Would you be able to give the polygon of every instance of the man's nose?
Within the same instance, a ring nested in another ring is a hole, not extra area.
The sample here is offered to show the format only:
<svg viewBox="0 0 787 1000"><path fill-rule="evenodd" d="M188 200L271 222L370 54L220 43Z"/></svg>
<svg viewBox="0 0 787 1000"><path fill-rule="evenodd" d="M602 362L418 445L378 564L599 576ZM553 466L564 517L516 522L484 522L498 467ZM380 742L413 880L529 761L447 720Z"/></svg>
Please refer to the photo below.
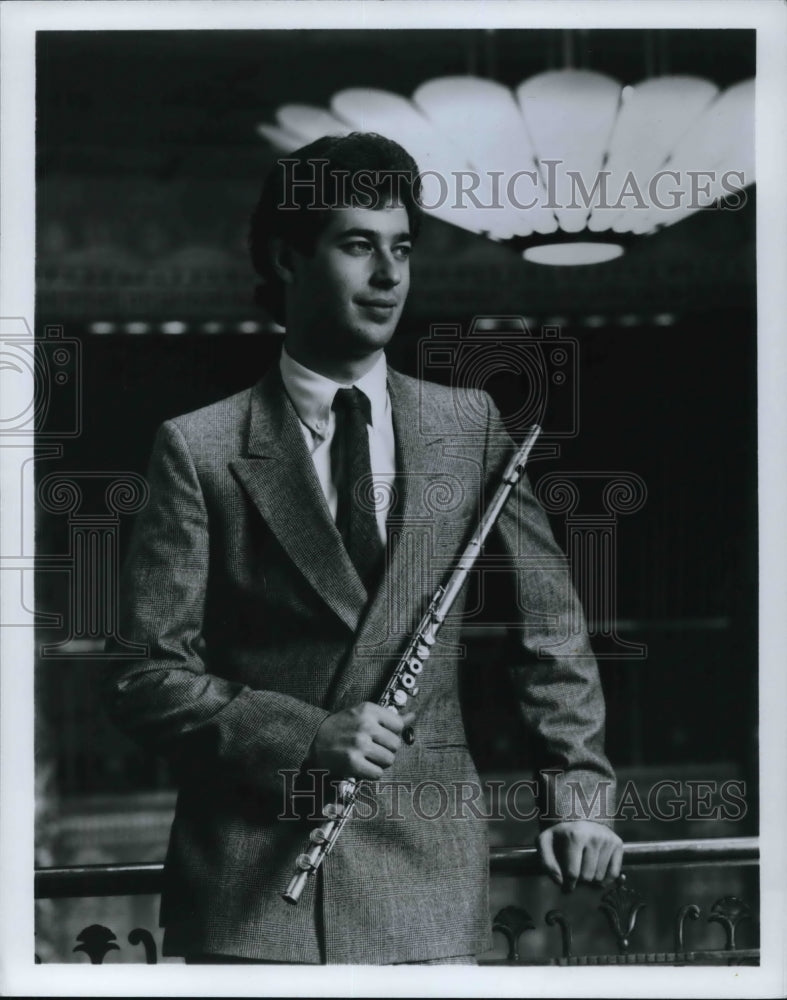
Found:
<svg viewBox="0 0 787 1000"><path fill-rule="evenodd" d="M372 280L376 283L388 287L394 287L401 282L400 264L392 255L384 253L379 253L376 257Z"/></svg>

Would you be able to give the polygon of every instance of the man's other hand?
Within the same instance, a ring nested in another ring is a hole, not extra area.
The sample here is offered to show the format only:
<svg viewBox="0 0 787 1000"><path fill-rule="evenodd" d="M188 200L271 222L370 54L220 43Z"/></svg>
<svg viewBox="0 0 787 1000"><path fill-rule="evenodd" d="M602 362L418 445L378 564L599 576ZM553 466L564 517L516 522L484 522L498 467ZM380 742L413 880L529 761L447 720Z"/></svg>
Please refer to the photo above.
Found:
<svg viewBox="0 0 787 1000"><path fill-rule="evenodd" d="M396 711L369 702L365 702L326 717L318 730L313 743L308 766L329 771L334 777L377 779L390 767L402 742L401 735L403 730L415 720L415 712L400 716Z"/></svg>
<svg viewBox="0 0 787 1000"><path fill-rule="evenodd" d="M542 864L553 879L568 891L572 891L578 881L599 883L607 879L616 879L620 874L623 856L623 842L614 832L602 824L587 820L561 822L545 830L538 836L536 844Z"/></svg>

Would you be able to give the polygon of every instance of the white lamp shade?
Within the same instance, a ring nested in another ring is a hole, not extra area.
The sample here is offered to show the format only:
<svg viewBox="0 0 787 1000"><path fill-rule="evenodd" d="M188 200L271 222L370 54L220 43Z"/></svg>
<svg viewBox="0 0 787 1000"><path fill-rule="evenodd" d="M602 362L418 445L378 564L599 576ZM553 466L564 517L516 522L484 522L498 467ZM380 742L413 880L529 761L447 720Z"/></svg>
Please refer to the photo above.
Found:
<svg viewBox="0 0 787 1000"><path fill-rule="evenodd" d="M550 233L557 229L557 221L551 211L542 206L547 199L536 168L535 153L519 109L509 88L493 81L470 76L456 76L437 79L424 84L415 91L413 99L441 134L450 138L461 150L480 182L476 194L482 204L492 206L486 214L502 219L495 233L502 238L518 235L526 236L533 232ZM517 191L517 174L523 171L531 172L522 176L521 191ZM517 201L521 204L536 203L532 208L518 208Z"/></svg>
<svg viewBox="0 0 787 1000"><path fill-rule="evenodd" d="M542 245L534 246L523 251L523 258L534 263L564 266L585 266L590 264L603 263L615 259L624 253L624 249L621 245L614 243L577 241L553 244L546 242Z"/></svg>
<svg viewBox="0 0 787 1000"><path fill-rule="evenodd" d="M728 178L726 182L742 188L754 182L754 80L747 80L735 85L718 95L676 145L665 166L680 177L672 189L681 194L681 203L675 207L661 208L655 205L631 230L636 233L646 232L658 225L669 226L704 208L710 207L716 199L726 195L724 176L730 171L740 172L742 178Z"/></svg>
<svg viewBox="0 0 787 1000"><path fill-rule="evenodd" d="M360 131L376 132L398 142L412 155L424 177L424 191L425 203L436 216L477 233L491 232L489 213L474 207L472 203L458 205L452 183L457 171L469 170L469 164L457 145L437 131L432 123L406 98L383 91L369 88L357 88L343 91L335 95L331 103L333 111Z"/></svg>
<svg viewBox="0 0 787 1000"><path fill-rule="evenodd" d="M539 74L519 86L517 96L545 181L554 170L554 184L546 184L554 195L555 214L562 230L573 233L585 228L589 212L580 201L575 201L572 181L567 171L576 171L584 178L593 179L601 169L619 107L621 86L616 80L598 73L580 70L564 70Z"/></svg>
<svg viewBox="0 0 787 1000"><path fill-rule="evenodd" d="M515 92L496 82L467 75L438 78L419 86L411 99L374 88L350 88L334 95L330 110L299 104L284 105L277 113L275 125L258 125L258 132L285 154L326 134L341 135L355 130L377 132L401 144L414 157L422 176L425 212L457 226L527 250L527 259L562 264L599 262L623 251L614 234L643 235L672 224L754 182L754 80L747 80L721 92L713 82L689 76L662 76L628 87L601 73L569 69L538 74L519 85ZM570 241L548 238L559 231L578 236L573 251Z"/></svg>
<svg viewBox="0 0 787 1000"><path fill-rule="evenodd" d="M639 191L647 193L652 178L664 165L676 143L693 125L718 92L718 88L708 81L691 77L668 76L646 80L635 87L624 88L622 104L610 140L604 171L608 173L605 183L607 205L614 206L629 176L634 176ZM627 212L626 207L604 207L602 200L597 198L587 225L590 231L599 232L613 228L617 231L632 231L636 222L636 211ZM661 197L657 186L656 196Z"/></svg>

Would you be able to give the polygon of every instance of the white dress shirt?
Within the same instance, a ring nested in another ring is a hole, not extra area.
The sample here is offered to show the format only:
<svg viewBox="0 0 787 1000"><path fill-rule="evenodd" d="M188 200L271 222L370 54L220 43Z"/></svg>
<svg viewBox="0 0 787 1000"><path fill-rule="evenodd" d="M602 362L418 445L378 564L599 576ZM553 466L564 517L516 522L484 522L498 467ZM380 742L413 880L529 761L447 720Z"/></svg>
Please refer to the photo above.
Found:
<svg viewBox="0 0 787 1000"><path fill-rule="evenodd" d="M331 475L330 450L336 423L332 403L337 390L348 386L334 381L305 367L295 360L282 348L280 360L280 370L285 389L298 415L304 438L333 518L337 517L337 491ZM385 358L382 354L371 370L351 384L366 394L371 404L371 425L367 426L369 439L371 471L375 488L376 517L381 540L386 541L386 522L395 479L395 445L390 401L387 389L387 367Z"/></svg>

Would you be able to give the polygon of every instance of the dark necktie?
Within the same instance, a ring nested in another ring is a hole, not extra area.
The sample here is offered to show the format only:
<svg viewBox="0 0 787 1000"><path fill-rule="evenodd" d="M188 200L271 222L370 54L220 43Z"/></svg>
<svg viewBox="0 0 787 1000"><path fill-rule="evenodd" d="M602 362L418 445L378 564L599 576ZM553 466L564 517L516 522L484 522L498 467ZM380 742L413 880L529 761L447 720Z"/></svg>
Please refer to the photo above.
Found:
<svg viewBox="0 0 787 1000"><path fill-rule="evenodd" d="M332 404L336 421L331 450L332 473L337 492L337 526L351 559L368 590L372 589L381 566L383 551L375 513L367 424L371 424L371 410L369 398L361 391L354 387L337 391Z"/></svg>

